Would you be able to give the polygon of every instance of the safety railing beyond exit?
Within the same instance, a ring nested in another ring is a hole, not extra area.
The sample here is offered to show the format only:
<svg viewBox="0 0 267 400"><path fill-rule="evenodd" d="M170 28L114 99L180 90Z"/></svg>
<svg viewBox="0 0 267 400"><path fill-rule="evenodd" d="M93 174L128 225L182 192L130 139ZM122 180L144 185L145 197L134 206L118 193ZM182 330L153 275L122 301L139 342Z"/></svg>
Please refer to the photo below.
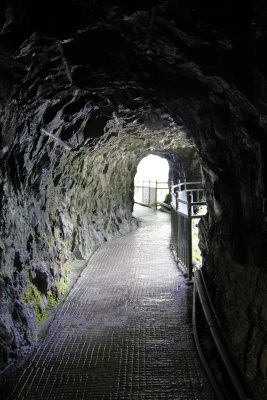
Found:
<svg viewBox="0 0 267 400"><path fill-rule="evenodd" d="M151 181L147 181L135 182L134 189L134 201L139 204L144 205L156 209L160 203L163 203L166 197L169 193L169 187L168 182Z"/></svg>

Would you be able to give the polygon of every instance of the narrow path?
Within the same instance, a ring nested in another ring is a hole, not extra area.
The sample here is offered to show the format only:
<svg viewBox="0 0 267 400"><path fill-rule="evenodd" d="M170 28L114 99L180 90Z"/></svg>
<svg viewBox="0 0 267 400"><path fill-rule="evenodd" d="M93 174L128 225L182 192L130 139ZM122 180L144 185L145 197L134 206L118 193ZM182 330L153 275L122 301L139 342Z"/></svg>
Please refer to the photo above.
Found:
<svg viewBox="0 0 267 400"><path fill-rule="evenodd" d="M177 269L169 250L170 226L169 215L138 206L134 210L140 221L140 226L137 231L107 243L98 249L91 259L65 301L61 304L46 336L18 377L12 393L8 399L13 400L76 400L116 400L157 400L161 399L184 400L212 400L213 396L197 356L192 338L192 331L190 307L192 288L186 286L184 279Z"/></svg>

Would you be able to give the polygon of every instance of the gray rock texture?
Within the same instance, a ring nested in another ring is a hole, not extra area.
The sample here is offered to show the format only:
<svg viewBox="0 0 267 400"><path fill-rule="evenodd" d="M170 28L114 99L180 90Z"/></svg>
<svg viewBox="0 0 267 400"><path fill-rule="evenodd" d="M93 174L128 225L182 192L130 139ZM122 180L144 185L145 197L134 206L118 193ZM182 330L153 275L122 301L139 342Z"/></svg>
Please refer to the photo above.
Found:
<svg viewBox="0 0 267 400"><path fill-rule="evenodd" d="M201 224L201 247L210 288L219 314L239 360L250 379L260 384L266 380L267 347L266 340L266 284L267 204L266 63L266 25L267 7L263 1L255 1L251 7L246 4L203 1L200 6L196 1L138 1L131 4L118 1L85 1L45 2L7 1L0 19L2 26L0 55L1 85L0 195L1 209L0 341L3 367L21 348L32 345L36 332L36 314L43 312L51 296L56 299L60 296L62 278L72 258L86 259L97 244L133 229L135 224L132 216L133 194L133 180L138 162L148 154L157 154L168 158L173 179L184 173L191 179L199 179L201 169L208 205L208 214Z"/></svg>

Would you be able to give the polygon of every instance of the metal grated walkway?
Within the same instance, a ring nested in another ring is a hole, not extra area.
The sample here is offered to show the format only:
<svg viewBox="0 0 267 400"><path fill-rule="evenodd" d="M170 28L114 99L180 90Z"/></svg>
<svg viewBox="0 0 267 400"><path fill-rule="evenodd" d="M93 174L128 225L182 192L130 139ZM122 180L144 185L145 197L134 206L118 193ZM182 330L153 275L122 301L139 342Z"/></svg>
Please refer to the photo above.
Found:
<svg viewBox="0 0 267 400"><path fill-rule="evenodd" d="M65 301L58 308L56 316L46 336L27 363L19 372L8 400L86 400L142 400L210 400L214 399L213 395L197 356L192 337L191 314L190 307L192 288L186 286L184 279L177 269L169 250L170 230L170 216L141 206L135 206L135 214L141 221L137 231L107 243L100 247L92 257Z"/></svg>

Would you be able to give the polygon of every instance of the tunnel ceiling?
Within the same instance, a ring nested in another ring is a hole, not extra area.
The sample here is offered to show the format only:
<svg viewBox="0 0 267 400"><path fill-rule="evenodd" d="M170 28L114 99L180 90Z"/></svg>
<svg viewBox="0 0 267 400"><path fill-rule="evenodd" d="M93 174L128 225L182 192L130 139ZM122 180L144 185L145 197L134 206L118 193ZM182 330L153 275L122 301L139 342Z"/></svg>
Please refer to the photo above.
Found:
<svg viewBox="0 0 267 400"><path fill-rule="evenodd" d="M138 1L128 4L123 1L7 1L1 4L0 93L0 137L1 265L1 307L0 336L3 366L17 354L17 350L32 343L36 329L34 315L44 309L50 295L56 297L60 289L54 285L62 275L62 268L72 257L87 258L96 244L134 228L132 217L133 179L138 162L149 153L163 155L179 173L184 171L193 178L199 173L200 162L210 214L201 223L201 245L210 286L214 289L213 298L239 360L250 379L262 381L266 375L267 356L265 303L266 264L264 254L266 243L266 183L267 177L266 102L266 26L267 8L264 1L245 2L240 8L238 2L184 1ZM35 285L37 304L23 297L24 290Z"/></svg>

